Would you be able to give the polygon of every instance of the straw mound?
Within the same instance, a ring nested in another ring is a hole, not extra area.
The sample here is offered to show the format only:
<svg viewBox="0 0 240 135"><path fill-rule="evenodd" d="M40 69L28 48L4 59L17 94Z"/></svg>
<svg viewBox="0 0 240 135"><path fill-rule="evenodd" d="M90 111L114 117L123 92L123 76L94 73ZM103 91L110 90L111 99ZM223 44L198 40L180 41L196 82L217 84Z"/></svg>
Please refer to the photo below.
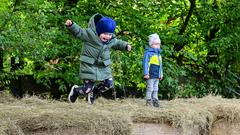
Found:
<svg viewBox="0 0 240 135"><path fill-rule="evenodd" d="M57 134L61 135L68 134L87 134L91 135L96 134L118 134L125 135L132 134L134 130L141 130L141 124L153 126L152 123L156 126L164 124L173 128L180 134L188 135L193 134L216 134L218 128L224 125L226 129L234 128L239 130L229 131L228 134L239 132L240 126L240 100L236 99L224 99L220 97L209 96L200 99L196 98L186 99L177 99L170 101L161 101L162 108L145 107L145 100L141 99L127 99L114 101L101 98L97 99L94 105L89 105L83 100L78 100L76 103L72 104L65 102L46 100L41 99L37 97L25 97L21 99L16 99L5 93L0 93L0 135L17 134Z"/></svg>

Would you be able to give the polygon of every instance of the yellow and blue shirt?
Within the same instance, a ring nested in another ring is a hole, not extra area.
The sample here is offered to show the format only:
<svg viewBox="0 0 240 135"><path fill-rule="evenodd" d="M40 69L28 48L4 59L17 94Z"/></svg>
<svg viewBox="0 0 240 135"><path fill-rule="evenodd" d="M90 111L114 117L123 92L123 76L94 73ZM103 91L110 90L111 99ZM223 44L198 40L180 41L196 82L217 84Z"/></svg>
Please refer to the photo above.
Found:
<svg viewBox="0 0 240 135"><path fill-rule="evenodd" d="M143 69L144 75L149 75L151 79L152 78L159 78L163 77L162 59L160 52L163 50L159 49L147 47L144 52L143 65Z"/></svg>

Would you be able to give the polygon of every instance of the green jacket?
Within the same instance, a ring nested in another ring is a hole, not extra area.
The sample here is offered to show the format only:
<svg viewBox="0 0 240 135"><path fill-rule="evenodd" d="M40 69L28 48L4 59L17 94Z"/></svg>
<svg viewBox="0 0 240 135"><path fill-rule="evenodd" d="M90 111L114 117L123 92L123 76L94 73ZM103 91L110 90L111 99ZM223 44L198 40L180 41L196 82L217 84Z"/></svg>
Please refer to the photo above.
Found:
<svg viewBox="0 0 240 135"><path fill-rule="evenodd" d="M80 26L75 23L70 27L69 28L69 29L76 37L81 39L83 42L83 44L80 57L80 74L79 74L81 79L87 79L97 81L102 81L109 78L112 78L111 67L110 68L111 63L110 56L110 48L113 48L119 50L126 50L126 47L128 43L124 41L116 39L115 36L107 43L102 43L96 31L95 24L99 19L104 16L97 14L96 14L91 17L89 21L88 28L86 29L81 28Z"/></svg>

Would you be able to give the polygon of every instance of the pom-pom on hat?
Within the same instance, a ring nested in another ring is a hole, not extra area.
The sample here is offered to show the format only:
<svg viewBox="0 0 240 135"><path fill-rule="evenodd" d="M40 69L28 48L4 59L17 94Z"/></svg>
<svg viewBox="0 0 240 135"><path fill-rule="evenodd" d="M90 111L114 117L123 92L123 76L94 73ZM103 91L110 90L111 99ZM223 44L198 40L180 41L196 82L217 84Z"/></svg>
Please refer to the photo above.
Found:
<svg viewBox="0 0 240 135"><path fill-rule="evenodd" d="M153 33L155 34L152 34L148 36L149 38L149 44L150 46L155 43L157 43L161 44L161 41L158 34L157 33Z"/></svg>
<svg viewBox="0 0 240 135"><path fill-rule="evenodd" d="M99 36L101 33L106 33L104 32L110 33L114 33L116 26L116 22L112 19L108 17L103 17L97 22L96 26L96 30Z"/></svg>

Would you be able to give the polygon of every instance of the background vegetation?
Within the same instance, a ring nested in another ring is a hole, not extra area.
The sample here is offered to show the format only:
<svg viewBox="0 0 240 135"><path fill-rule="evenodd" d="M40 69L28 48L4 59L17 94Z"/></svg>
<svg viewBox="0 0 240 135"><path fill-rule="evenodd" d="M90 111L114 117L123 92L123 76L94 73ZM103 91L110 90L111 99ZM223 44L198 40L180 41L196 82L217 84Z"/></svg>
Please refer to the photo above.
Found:
<svg viewBox="0 0 240 135"><path fill-rule="evenodd" d="M97 12L115 19L117 23L116 35L120 38L129 42L133 47L132 53L125 53L116 51L112 52L113 65L112 66L115 79L115 84L118 89L126 91L130 93L140 93L140 97L144 97L145 85L142 73L142 65L141 63L144 49L147 44L147 36L152 33L158 33L162 41L164 72L164 80L159 83L160 91L159 96L163 99L171 99L177 97L202 97L210 93L215 94L220 94L226 97L238 97L240 90L240 53L239 49L240 29L240 1L238 0L164 0L142 0L138 1L134 0L117 0L115 1L103 0L7 0L0 0L0 7L0 82L1 89L9 89L21 96L23 91L36 89L35 93L41 89L47 88L47 92L51 92L52 98L58 98L67 93L73 84L79 84L82 82L78 79L79 61L79 55L81 48L82 42L74 38L65 27L64 22L68 19L72 19L84 28L87 27L88 19Z"/></svg>

